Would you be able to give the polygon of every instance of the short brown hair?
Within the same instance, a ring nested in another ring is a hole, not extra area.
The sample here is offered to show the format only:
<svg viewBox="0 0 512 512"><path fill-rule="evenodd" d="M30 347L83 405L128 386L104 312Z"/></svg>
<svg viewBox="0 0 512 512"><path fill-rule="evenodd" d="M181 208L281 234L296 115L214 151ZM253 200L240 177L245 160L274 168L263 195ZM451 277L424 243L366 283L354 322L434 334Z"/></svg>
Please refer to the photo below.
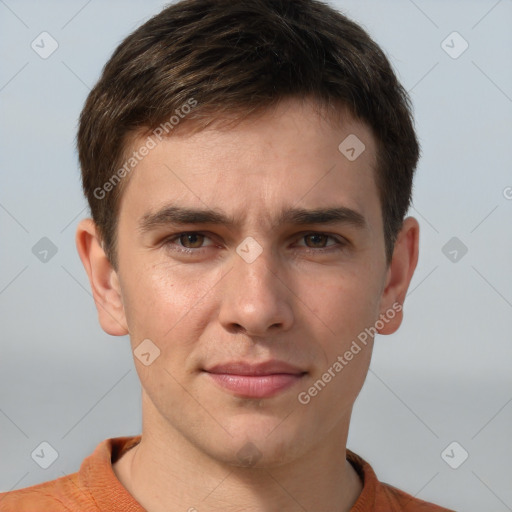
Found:
<svg viewBox="0 0 512 512"><path fill-rule="evenodd" d="M84 191L108 257L116 269L116 230L120 199L129 167L121 168L133 137L166 126L166 135L194 125L196 131L222 118L233 117L240 120L252 114L264 111L286 98L314 99L331 110L343 106L355 117L370 126L377 143L377 161L376 178L381 204L387 259L389 264L397 236L411 201L413 175L419 156L420 148L415 134L408 95L397 79L385 54L361 27L327 5L317 0L183 0L166 8L141 26L121 43L105 66L98 82L90 93L81 114L77 142ZM181 113L184 105L192 105L191 98L195 104L176 126L169 120L174 113Z"/></svg>

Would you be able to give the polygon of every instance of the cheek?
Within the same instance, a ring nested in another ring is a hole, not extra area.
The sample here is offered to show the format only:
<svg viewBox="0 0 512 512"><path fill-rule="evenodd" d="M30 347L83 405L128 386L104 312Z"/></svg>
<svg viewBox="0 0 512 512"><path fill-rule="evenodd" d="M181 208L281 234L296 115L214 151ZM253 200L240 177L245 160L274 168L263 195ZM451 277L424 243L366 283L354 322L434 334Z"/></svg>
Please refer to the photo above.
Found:
<svg viewBox="0 0 512 512"><path fill-rule="evenodd" d="M334 271L324 278L316 281L314 295L307 285L302 292L302 297L308 297L306 303L312 312L330 331L329 339L336 340L334 344L336 349L341 349L362 331L373 324L378 319L380 298L380 281L368 269L360 268L354 271L344 271L340 269L338 278L333 279Z"/></svg>
<svg viewBox="0 0 512 512"><path fill-rule="evenodd" d="M132 337L142 336L147 337L162 337L163 323L172 325L174 317L179 317L181 311L187 307L187 296L183 293L177 293L177 284L171 273L165 274L153 268L140 268L123 279L123 298L127 320ZM131 265L130 268L137 269L136 265Z"/></svg>
<svg viewBox="0 0 512 512"><path fill-rule="evenodd" d="M352 272L347 271L336 280L325 284L316 304L316 309L324 315L324 320L334 334L323 339L323 348L327 359L320 367L316 368L316 374L312 376L313 387L305 392L311 392L311 400L319 412L331 404L338 404L332 410L333 420L351 405L359 393L364 383L371 359L373 344L372 336L368 335L368 330L378 318L381 287L379 275L369 266L362 266Z"/></svg>
<svg viewBox="0 0 512 512"><path fill-rule="evenodd" d="M298 397L299 403L310 408L311 418L330 418L322 428L327 428L334 426L352 405L363 386L371 359L373 340L366 329L372 326L378 317L379 289L374 280L344 280L325 285L315 298L315 314L322 317L323 324L328 326L330 333L322 335L317 330L317 338L322 346L324 356L321 361L315 368L308 382L308 387L301 390L303 394Z"/></svg>
<svg viewBox="0 0 512 512"><path fill-rule="evenodd" d="M344 356L344 350L339 353L340 359L335 358L310 379L308 386L303 389L297 397L300 407L304 407L312 421L322 425L318 426L328 431L336 425L342 417L350 411L365 381L371 358L371 344L369 343L365 346L360 345L349 362Z"/></svg>
<svg viewBox="0 0 512 512"><path fill-rule="evenodd" d="M194 332L202 325L199 316L204 316L209 297L209 293L218 278L218 272L200 274L192 269L164 261L148 264L133 259L126 262L126 267L134 270L130 275L124 275L122 288L126 315L131 337L135 340L147 338L155 340L162 348L166 346L175 333L188 326L191 330L188 335L193 337ZM185 344L187 339L182 339Z"/></svg>

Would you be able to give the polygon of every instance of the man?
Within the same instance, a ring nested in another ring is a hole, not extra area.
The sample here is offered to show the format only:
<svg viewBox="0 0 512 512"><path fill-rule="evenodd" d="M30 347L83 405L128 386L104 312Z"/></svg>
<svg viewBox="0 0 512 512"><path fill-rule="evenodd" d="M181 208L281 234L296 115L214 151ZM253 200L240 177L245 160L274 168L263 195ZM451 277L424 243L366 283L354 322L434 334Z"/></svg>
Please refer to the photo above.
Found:
<svg viewBox="0 0 512 512"><path fill-rule="evenodd" d="M80 119L78 146L84 188L93 216L80 222L75 240L90 281L102 328L113 336L129 334L143 393L143 435L104 440L75 474L0 496L0 510L11 511L306 511L446 511L378 481L370 465L346 448L352 407L367 375L375 334L391 334L401 325L403 302L417 262L419 229L415 218L404 218L411 200L412 179L419 155L407 97L381 50L360 27L316 0L187 0L168 7L129 36L114 53L89 96Z"/></svg>

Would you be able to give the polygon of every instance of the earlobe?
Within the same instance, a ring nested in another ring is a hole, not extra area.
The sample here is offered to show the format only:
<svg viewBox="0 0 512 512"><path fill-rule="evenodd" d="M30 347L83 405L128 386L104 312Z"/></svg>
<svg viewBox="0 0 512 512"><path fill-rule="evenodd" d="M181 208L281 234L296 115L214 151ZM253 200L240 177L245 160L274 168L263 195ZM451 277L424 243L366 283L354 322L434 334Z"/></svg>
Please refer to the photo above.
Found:
<svg viewBox="0 0 512 512"><path fill-rule="evenodd" d="M98 312L99 322L104 331L115 336L120 336L128 334L128 330L122 297L117 274L107 257L102 247L100 237L96 225L92 219L84 219L79 223L76 233L76 246L81 260L88 275L93 296Z"/></svg>
<svg viewBox="0 0 512 512"><path fill-rule="evenodd" d="M412 217L408 217L404 221L396 241L392 259L388 268L385 286L381 297L380 318L382 322L378 324L384 326L378 329L379 334L391 334L397 330L401 324L403 317L403 305L407 291L418 261L419 247L419 225L416 219Z"/></svg>

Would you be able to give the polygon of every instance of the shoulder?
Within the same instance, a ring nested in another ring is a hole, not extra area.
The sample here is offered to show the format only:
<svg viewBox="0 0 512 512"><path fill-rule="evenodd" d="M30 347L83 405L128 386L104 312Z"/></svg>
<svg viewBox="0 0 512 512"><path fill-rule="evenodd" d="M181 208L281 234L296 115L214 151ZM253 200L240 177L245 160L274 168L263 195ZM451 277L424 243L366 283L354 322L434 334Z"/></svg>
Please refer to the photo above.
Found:
<svg viewBox="0 0 512 512"><path fill-rule="evenodd" d="M78 472L56 479L21 489L0 493L0 510L3 512L46 512L51 510L53 512L71 512L74 508L74 504L78 501L82 503L88 501L94 506L86 490L80 488L78 481Z"/></svg>
<svg viewBox="0 0 512 512"><path fill-rule="evenodd" d="M363 489L358 499L350 511L355 512L456 512L422 500L421 500L397 488L385 483L379 481L370 464L361 457L348 449L347 451L347 458L354 468L360 477L363 483Z"/></svg>
<svg viewBox="0 0 512 512"><path fill-rule="evenodd" d="M432 503L421 500L391 485L379 482L376 498L376 510L403 512L456 512Z"/></svg>
<svg viewBox="0 0 512 512"><path fill-rule="evenodd" d="M142 511L140 507L118 480L112 469L112 464L129 449L137 444L142 439L140 435L106 439L98 444L92 454L85 458L82 463L79 471L60 478L17 490L0 493L0 512L75 512L82 510L89 512L106 510L114 512Z"/></svg>

